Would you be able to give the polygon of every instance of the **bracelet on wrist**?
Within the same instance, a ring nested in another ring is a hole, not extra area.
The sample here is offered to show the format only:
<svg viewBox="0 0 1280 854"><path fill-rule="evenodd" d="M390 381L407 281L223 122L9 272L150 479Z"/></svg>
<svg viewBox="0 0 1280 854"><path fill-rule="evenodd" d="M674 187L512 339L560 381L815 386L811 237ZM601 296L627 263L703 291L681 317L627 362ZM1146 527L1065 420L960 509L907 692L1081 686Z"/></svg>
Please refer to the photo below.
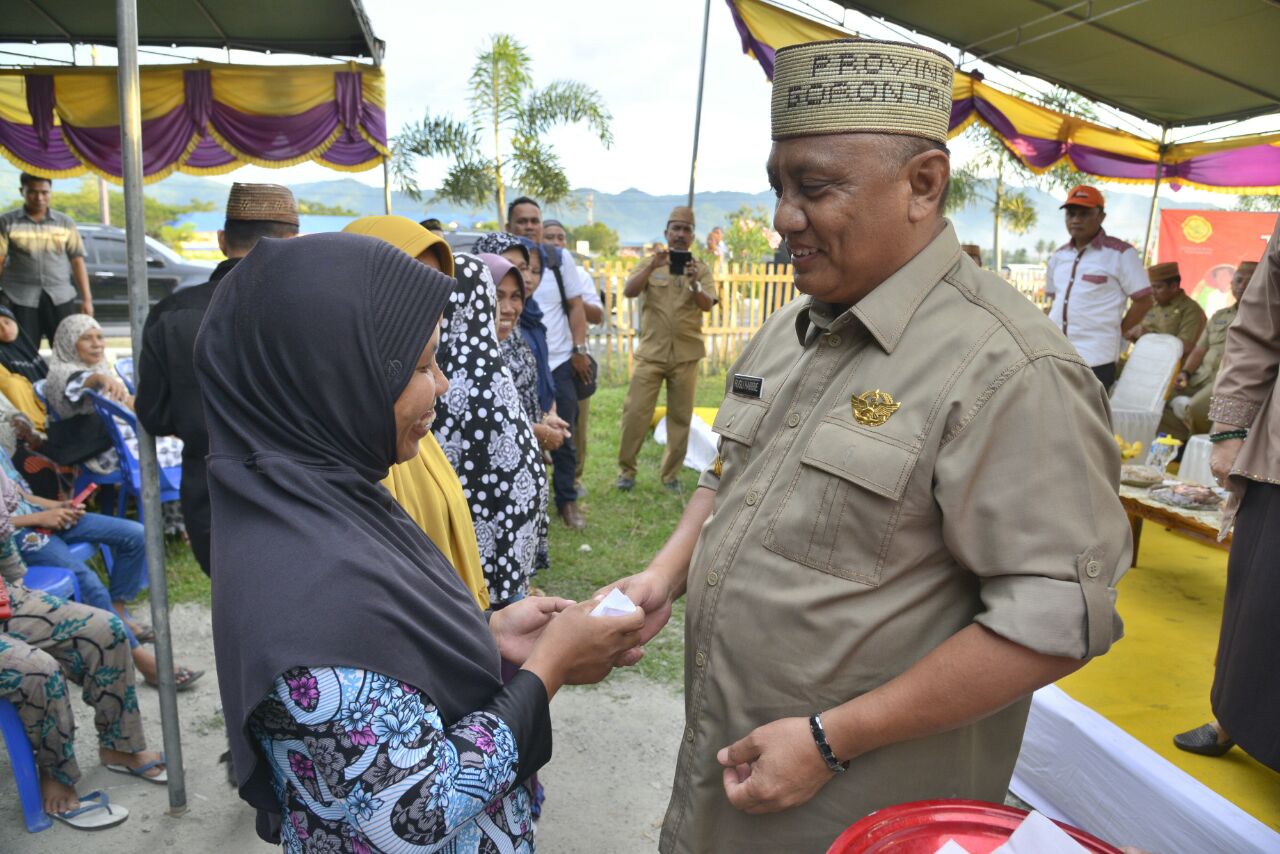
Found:
<svg viewBox="0 0 1280 854"><path fill-rule="evenodd" d="M848 769L848 762L841 763L836 758L827 741L820 714L811 715L809 719L811 732L818 750L829 770L835 773L842 773Z"/></svg>
<svg viewBox="0 0 1280 854"><path fill-rule="evenodd" d="M1226 441L1234 440L1238 439L1242 440L1248 437L1248 429L1238 429L1218 432L1209 434L1209 441L1214 444Z"/></svg>

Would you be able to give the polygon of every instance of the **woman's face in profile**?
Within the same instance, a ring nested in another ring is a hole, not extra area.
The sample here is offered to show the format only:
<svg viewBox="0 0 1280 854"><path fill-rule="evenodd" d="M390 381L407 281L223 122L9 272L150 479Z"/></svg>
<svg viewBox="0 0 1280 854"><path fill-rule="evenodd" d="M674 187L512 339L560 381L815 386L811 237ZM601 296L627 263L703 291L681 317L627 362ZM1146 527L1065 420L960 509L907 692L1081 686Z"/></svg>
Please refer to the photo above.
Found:
<svg viewBox="0 0 1280 854"><path fill-rule="evenodd" d="M15 341L18 336L18 326L15 320L8 317L0 316L0 343L11 343Z"/></svg>
<svg viewBox="0 0 1280 854"><path fill-rule="evenodd" d="M78 357L84 364L93 365L101 361L105 353L105 341L101 329L94 328L85 332L76 342L76 349Z"/></svg>
<svg viewBox="0 0 1280 854"><path fill-rule="evenodd" d="M436 398L448 391L448 383L436 361L436 352L440 335L440 327L438 323L436 328L420 356L409 382L396 401L394 409L396 424L396 462L405 462L417 455L419 442L430 432L435 413Z"/></svg>

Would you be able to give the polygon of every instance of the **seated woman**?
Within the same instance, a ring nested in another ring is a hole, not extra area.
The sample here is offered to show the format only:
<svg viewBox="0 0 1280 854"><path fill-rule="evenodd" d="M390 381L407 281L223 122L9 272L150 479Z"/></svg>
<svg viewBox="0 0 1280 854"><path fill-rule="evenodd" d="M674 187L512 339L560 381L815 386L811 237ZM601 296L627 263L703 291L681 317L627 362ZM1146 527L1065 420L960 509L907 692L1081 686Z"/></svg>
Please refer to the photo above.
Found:
<svg viewBox="0 0 1280 854"><path fill-rule="evenodd" d="M46 403L61 418L96 412L86 392L92 390L132 410L133 398L124 384L112 371L106 357L104 336L101 327L93 317L81 314L67 316L60 324L55 334L52 354L45 390ZM156 450L160 467L170 468L180 466L182 458L182 440L171 437L156 437ZM99 474L107 474L118 469L119 459L114 449L110 449L84 464L92 471ZM166 533L182 533L181 513L178 500L163 504ZM138 453L137 439L132 427L116 418L117 426L132 455L136 458Z"/></svg>
<svg viewBox="0 0 1280 854"><path fill-rule="evenodd" d="M25 588L22 582L26 569L14 543L11 515L21 500L15 485L0 471L0 585L7 596L10 616L0 620L0 695L15 705L36 755L45 810L54 818L77 829L99 830L125 821L129 810L110 802L100 790L80 798L75 790L80 774L73 745L75 722L65 677L82 686L84 699L94 707L100 758L108 769L154 783L167 783L162 755L146 749L134 682L134 672L123 623L111 613Z"/></svg>
<svg viewBox="0 0 1280 854"><path fill-rule="evenodd" d="M26 332L19 326L10 309L0 305L0 409L6 410L0 417L10 410L20 412L26 420L18 445L10 454L40 495L58 497L62 489L61 476L68 480L75 475L72 470L61 466L49 457L58 455L58 448L47 437L47 412L44 404L34 390L33 384L44 379L48 371L47 364Z"/></svg>
<svg viewBox="0 0 1280 854"><path fill-rule="evenodd" d="M488 609L490 601L469 507L461 483L432 433L428 433L419 443L418 455L411 459L393 466L382 483L451 563L481 609ZM454 272L454 260L447 242L418 223L399 215L367 216L353 221L344 228L344 232L368 235L390 244L426 266L452 276Z"/></svg>
<svg viewBox="0 0 1280 854"><path fill-rule="evenodd" d="M139 522L85 511L65 501L54 501L33 495L28 485L4 452L6 430L0 430L0 469L18 489L19 500L12 517L16 543L24 560L28 565L61 567L72 571L77 577L82 602L92 607L115 612L123 621L136 668L148 685L158 686L155 653L140 645L155 639L154 629L130 622L126 604L138 595L146 572L144 530ZM95 571L69 552L68 543L106 544L111 550L113 559L109 593ZM189 690L204 673L182 666L174 669L177 691Z"/></svg>
<svg viewBox="0 0 1280 854"><path fill-rule="evenodd" d="M379 483L391 465L413 458L431 426L436 398L448 388L435 362L440 318L453 282L381 241L353 234L321 234L261 243L224 279L196 343L196 360L210 436L210 494L214 518L213 624L223 704L241 796L259 809L259 833L289 850L531 852L534 838L527 789L519 785L551 755L548 699L565 682L598 681L616 662L635 662L644 613L612 618L588 616L592 605L532 596L486 618L443 555ZM499 678L500 656L524 668L504 687ZM278 394L275 390L313 388L323 384L326 395Z"/></svg>

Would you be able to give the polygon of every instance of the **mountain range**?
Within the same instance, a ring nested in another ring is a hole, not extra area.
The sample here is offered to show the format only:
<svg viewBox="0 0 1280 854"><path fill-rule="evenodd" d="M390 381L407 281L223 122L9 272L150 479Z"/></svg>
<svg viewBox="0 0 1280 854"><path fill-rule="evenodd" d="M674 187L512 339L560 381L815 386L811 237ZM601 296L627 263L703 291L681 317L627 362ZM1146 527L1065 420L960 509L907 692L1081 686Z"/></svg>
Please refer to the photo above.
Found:
<svg viewBox="0 0 1280 854"><path fill-rule="evenodd" d="M572 227L586 222L589 203L594 221L605 223L617 231L623 244L637 244L660 239L669 209L685 202L685 195L653 195L634 188L617 193L606 193L588 188L574 190L574 205L548 207L544 215L557 217ZM297 198L352 210L361 215L384 213L383 190L348 177L290 185ZM1006 252L1022 248L1033 251L1040 240L1058 246L1067 239L1058 207L1064 194L1054 195L1032 187L1010 189L1026 191L1038 214L1037 224L1024 235L1002 232L1002 244ZM769 190L758 192L710 191L698 193L695 205L699 236L704 236L713 226L727 224L730 214L744 206L772 211L774 196ZM1142 247L1150 204L1150 192L1108 190L1106 231ZM146 194L168 204L182 204L193 200L224 205L229 189L228 184L207 178L178 173L146 188ZM492 208L476 209L445 202L416 202L398 191L393 193L393 211L417 219L432 215L465 231L495 215ZM986 251L991 247L993 234L990 202L977 201L950 215L962 242L978 243ZM1231 197L1223 196L1224 205L1217 206L1160 199L1161 208L1219 208L1229 206ZM17 182L17 170L0 160L0 185ZM989 184L981 192L991 196Z"/></svg>

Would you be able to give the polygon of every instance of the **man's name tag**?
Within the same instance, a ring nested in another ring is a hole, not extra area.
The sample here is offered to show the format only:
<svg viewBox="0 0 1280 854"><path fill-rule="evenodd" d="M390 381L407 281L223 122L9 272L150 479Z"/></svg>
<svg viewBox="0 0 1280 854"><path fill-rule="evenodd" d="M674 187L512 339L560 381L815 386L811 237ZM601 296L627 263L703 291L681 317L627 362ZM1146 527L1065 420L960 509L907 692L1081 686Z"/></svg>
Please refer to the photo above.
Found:
<svg viewBox="0 0 1280 854"><path fill-rule="evenodd" d="M732 392L739 395L758 399L762 397L763 382L763 378L753 376L738 374L734 374L732 382Z"/></svg>

